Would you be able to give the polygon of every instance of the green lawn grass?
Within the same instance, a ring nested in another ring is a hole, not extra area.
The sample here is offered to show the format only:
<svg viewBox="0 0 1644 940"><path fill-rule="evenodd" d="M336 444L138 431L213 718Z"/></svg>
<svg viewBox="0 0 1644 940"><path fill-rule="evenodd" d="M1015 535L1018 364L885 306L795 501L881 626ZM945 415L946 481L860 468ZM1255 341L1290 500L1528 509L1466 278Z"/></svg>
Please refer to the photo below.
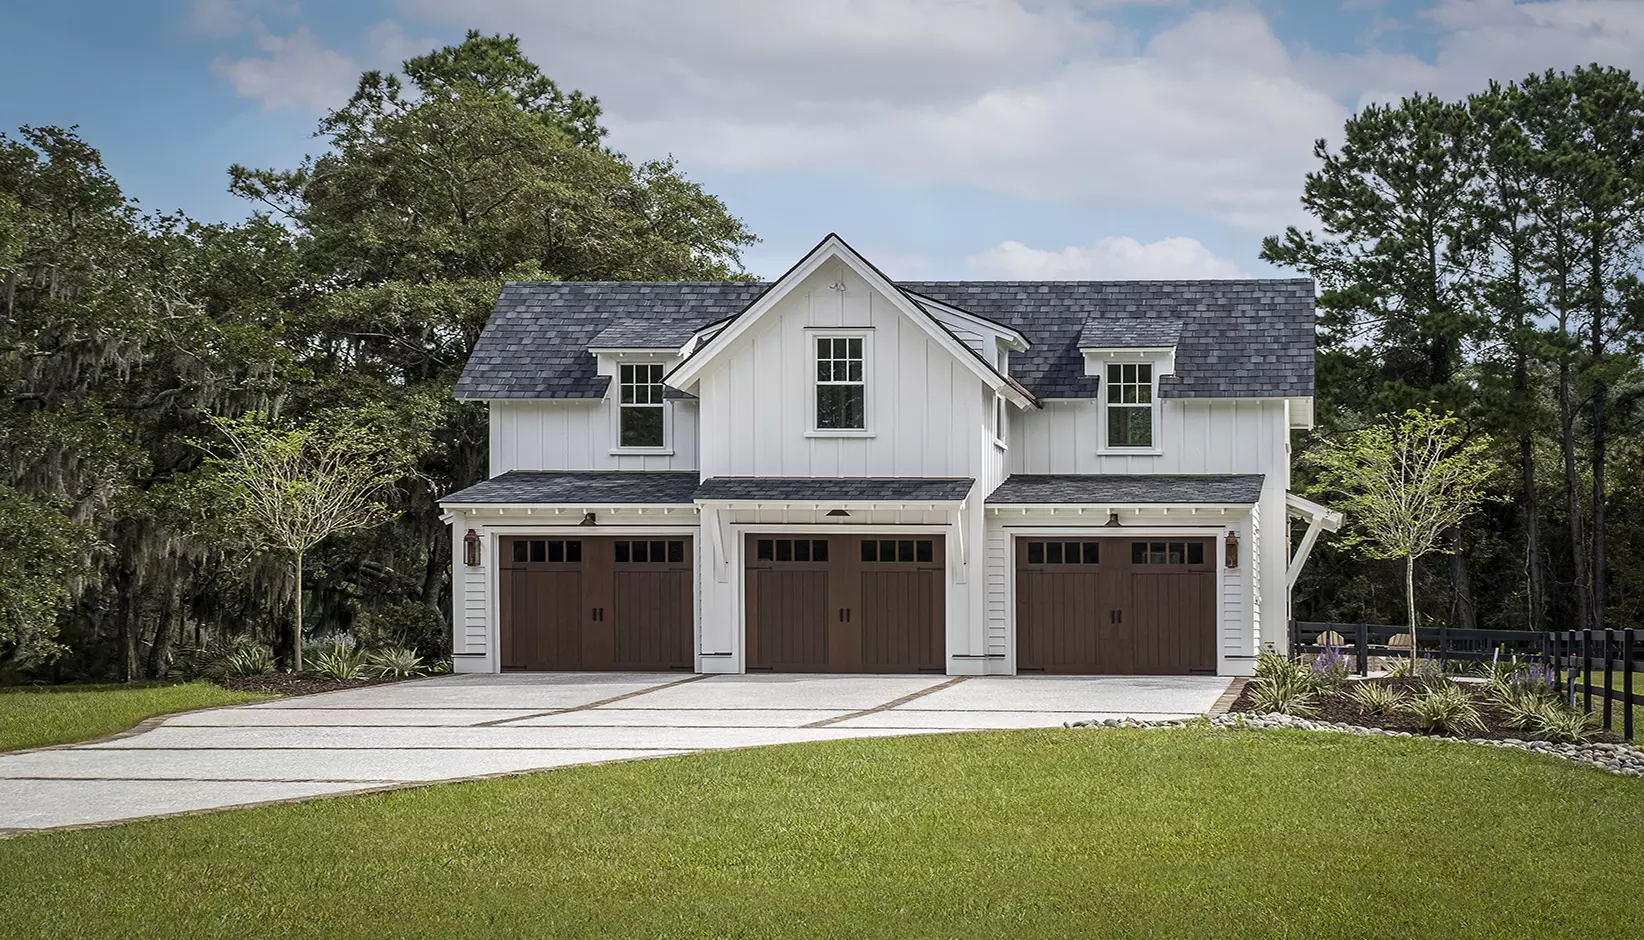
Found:
<svg viewBox="0 0 1644 940"><path fill-rule="evenodd" d="M239 704L266 699L266 695L231 691L210 683L193 682L183 684L145 683L0 689L0 752L88 740L120 732L149 717L198 708Z"/></svg>
<svg viewBox="0 0 1644 940"><path fill-rule="evenodd" d="M1642 906L1637 860L1644 851L1644 782L1526 753L1425 740L1201 729L1172 731L1052 730L855 740L696 755L0 840L0 894L6 929L30 937L1001 937L1635 937Z"/></svg>

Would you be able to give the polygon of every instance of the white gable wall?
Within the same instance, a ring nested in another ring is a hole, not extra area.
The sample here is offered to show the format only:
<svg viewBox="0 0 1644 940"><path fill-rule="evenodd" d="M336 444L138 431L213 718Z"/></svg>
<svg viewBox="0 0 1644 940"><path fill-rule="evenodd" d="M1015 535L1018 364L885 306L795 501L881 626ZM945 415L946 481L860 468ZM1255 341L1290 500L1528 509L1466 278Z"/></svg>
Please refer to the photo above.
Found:
<svg viewBox="0 0 1644 940"><path fill-rule="evenodd" d="M980 464L985 458L983 384L973 370L936 342L927 332L843 264L827 264L802 282L717 358L702 375L696 392L701 400L701 465L703 476L804 476L827 477L882 476L933 477L982 476ZM865 328L872 331L867 374L870 437L808 437L814 418L814 328ZM846 289L840 292L829 286L842 279Z"/></svg>

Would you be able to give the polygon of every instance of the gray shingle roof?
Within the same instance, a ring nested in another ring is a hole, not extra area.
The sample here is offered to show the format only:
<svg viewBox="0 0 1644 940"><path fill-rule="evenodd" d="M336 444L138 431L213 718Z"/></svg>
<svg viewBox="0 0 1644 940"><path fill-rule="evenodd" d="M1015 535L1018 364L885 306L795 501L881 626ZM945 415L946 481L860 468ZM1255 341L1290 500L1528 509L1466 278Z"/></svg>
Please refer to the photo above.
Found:
<svg viewBox="0 0 1644 940"><path fill-rule="evenodd" d="M1249 504L1259 500L1264 480L1264 475L1142 475L1101 474L1097 475L1012 475L986 498L986 504L1143 504L1147 503L1176 504L1204 503L1215 504Z"/></svg>
<svg viewBox="0 0 1644 940"><path fill-rule="evenodd" d="M1176 346L1179 342L1183 322L1173 319L1125 316L1108 318L1097 317L1086 320L1081 330L1077 348L1131 348Z"/></svg>
<svg viewBox="0 0 1644 940"><path fill-rule="evenodd" d="M1282 280L1122 281L973 282L913 282L901 286L978 315L1016 327L1034 347L1011 358L1010 373L1041 398L1088 398L1096 396L1097 377L1086 377L1079 342L1088 320L1159 319L1181 322L1175 377L1161 382L1161 397L1311 397L1314 389L1314 286L1309 279Z"/></svg>
<svg viewBox="0 0 1644 940"><path fill-rule="evenodd" d="M977 282L907 282L903 288L1019 330L1034 346L1011 358L1011 375L1040 398L1091 398L1097 394L1097 378L1084 376L1081 336L1116 336L1120 323L1156 333L1179 323L1175 376L1161 381L1161 397L1290 397L1314 394L1314 292L1311 280ZM604 333L627 338L646 336L680 338L740 312L768 285L748 282L535 282L507 284L455 390L459 399L600 397L607 383L595 375L595 358L586 351Z"/></svg>
<svg viewBox="0 0 1644 940"><path fill-rule="evenodd" d="M444 497L441 504L494 504L567 503L586 505L629 503L690 504L698 484L698 474L694 471L535 471L512 470Z"/></svg>
<svg viewBox="0 0 1644 940"><path fill-rule="evenodd" d="M596 335L589 343L589 348L604 349L679 349L699 328L694 319L680 320L623 319L613 321Z"/></svg>
<svg viewBox="0 0 1644 940"><path fill-rule="evenodd" d="M683 336L740 312L766 285L746 282L515 282L506 285L454 391L459 399L597 398L603 396L608 380L596 375L596 359L587 352L594 339L617 321L647 321Z"/></svg>
<svg viewBox="0 0 1644 940"><path fill-rule="evenodd" d="M973 478L808 478L786 477L727 477L710 477L697 489L696 498L700 500L747 500L860 501L957 502L965 499L974 483Z"/></svg>

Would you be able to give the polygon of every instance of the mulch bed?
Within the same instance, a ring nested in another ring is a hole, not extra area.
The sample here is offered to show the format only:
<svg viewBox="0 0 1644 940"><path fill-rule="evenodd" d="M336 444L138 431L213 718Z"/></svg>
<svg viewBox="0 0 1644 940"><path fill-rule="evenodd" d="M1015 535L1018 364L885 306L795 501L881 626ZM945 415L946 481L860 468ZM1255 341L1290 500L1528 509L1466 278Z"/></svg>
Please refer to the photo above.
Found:
<svg viewBox="0 0 1644 940"><path fill-rule="evenodd" d="M1390 715L1376 716L1365 714L1358 703L1344 691L1322 694L1317 703L1317 714L1307 716L1313 720L1421 734L1416 717L1406 712L1396 712ZM1472 731L1461 735L1437 734L1430 736L1496 740L1516 739L1525 741L1544 740L1533 734L1511 726L1504 711L1484 699L1480 688L1475 695L1475 702L1486 727L1484 731ZM1256 709L1251 702L1251 683L1247 685L1229 709L1230 713L1255 713ZM1414 695L1420 687L1417 683L1403 679L1373 679L1364 681L1402 687ZM1618 743L1624 741L1619 735L1594 728L1590 741L1602 743Z"/></svg>
<svg viewBox="0 0 1644 940"><path fill-rule="evenodd" d="M229 690L251 692L270 693L287 696L301 695L352 689L404 680L398 678L366 678L350 680L341 680L312 675L277 672L263 675L226 678L218 683Z"/></svg>

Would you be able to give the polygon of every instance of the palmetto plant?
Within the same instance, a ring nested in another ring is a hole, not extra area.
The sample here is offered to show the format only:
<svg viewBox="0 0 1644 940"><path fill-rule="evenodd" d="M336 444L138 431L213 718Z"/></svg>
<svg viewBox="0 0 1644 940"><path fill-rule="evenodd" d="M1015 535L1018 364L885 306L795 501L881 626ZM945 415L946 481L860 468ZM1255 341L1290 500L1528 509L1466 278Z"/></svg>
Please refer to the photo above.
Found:
<svg viewBox="0 0 1644 940"><path fill-rule="evenodd" d="M368 653L366 657L366 668L377 676L387 678L403 678L421 674L423 667L422 657L413 650L403 647L388 647Z"/></svg>
<svg viewBox="0 0 1644 940"><path fill-rule="evenodd" d="M1422 731L1430 733L1458 733L1482 731L1485 727L1482 716L1471 696L1462 687L1449 683L1424 690L1403 707L1415 716Z"/></svg>
<svg viewBox="0 0 1644 940"><path fill-rule="evenodd" d="M1395 686L1380 683L1362 682L1355 685L1348 694L1356 702L1366 715L1377 716L1385 716L1400 710L1408 703L1410 696L1408 692Z"/></svg>
<svg viewBox="0 0 1644 940"><path fill-rule="evenodd" d="M224 677L240 677L270 674L275 671L275 662L271 651L267 646L253 645L230 650L221 660L216 669Z"/></svg>
<svg viewBox="0 0 1644 940"><path fill-rule="evenodd" d="M1306 664L1285 660L1285 667L1268 669L1268 675L1255 677L1249 688L1251 701L1257 711L1307 717L1316 715L1319 695L1319 680L1311 667Z"/></svg>
<svg viewBox="0 0 1644 940"><path fill-rule="evenodd" d="M368 677L367 656L362 650L340 646L333 646L322 651L316 656L312 665L312 671L322 677L340 680L362 679Z"/></svg>
<svg viewBox="0 0 1644 940"><path fill-rule="evenodd" d="M1525 694L1514 700L1501 703L1510 724L1525 733L1560 743L1578 743L1587 739L1591 733L1591 717L1582 711L1572 708L1555 698L1534 694Z"/></svg>

